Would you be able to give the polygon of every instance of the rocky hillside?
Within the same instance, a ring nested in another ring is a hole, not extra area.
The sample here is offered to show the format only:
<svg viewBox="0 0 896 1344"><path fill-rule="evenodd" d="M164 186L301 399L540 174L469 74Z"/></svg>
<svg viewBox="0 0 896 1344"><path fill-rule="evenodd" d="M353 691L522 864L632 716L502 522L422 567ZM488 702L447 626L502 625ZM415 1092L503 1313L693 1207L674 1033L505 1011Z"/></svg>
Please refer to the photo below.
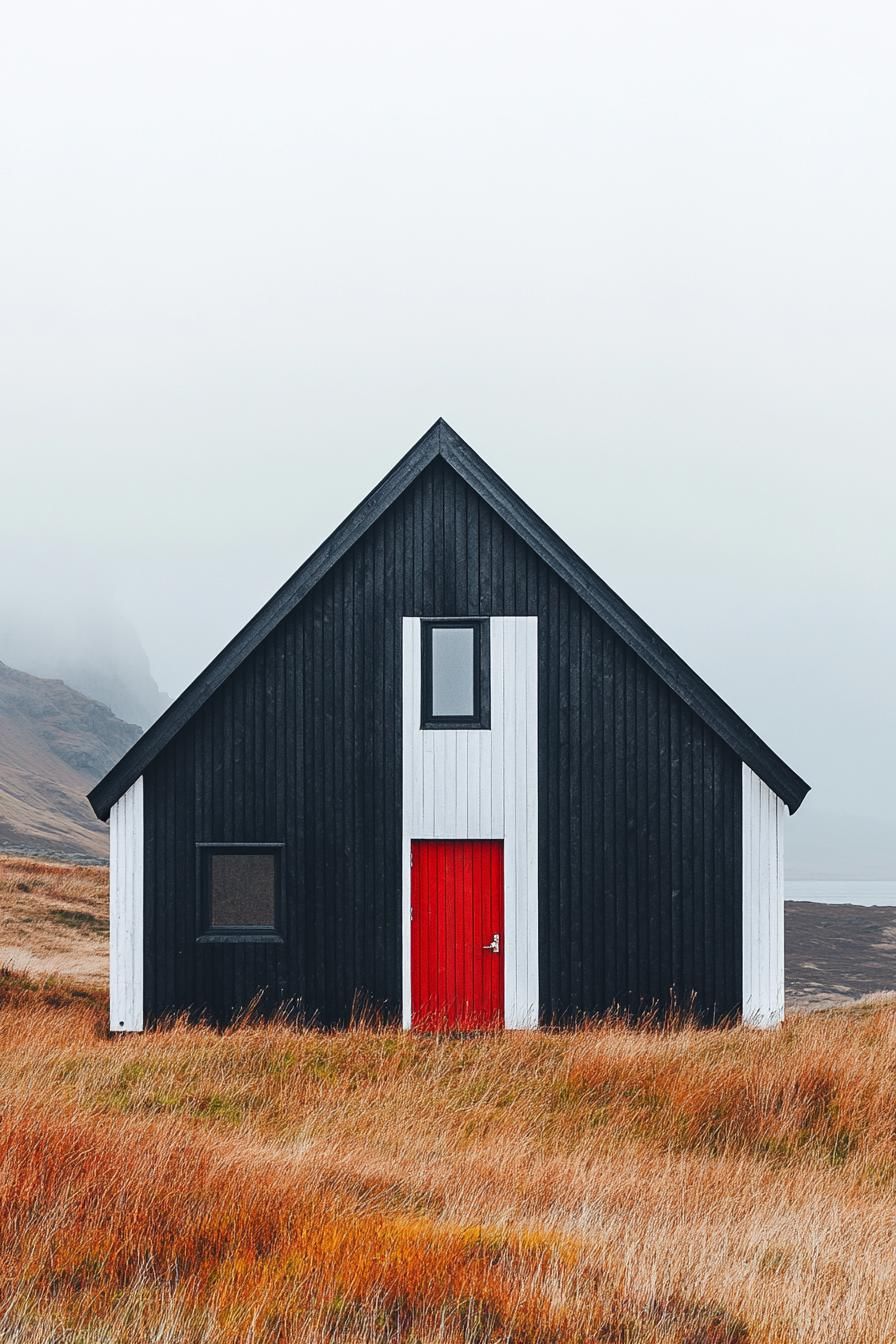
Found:
<svg viewBox="0 0 896 1344"><path fill-rule="evenodd" d="M59 681L36 677L0 663L0 850L49 856L106 859L108 854L108 828L94 817L85 795L140 735L139 727L121 720L108 708Z"/></svg>

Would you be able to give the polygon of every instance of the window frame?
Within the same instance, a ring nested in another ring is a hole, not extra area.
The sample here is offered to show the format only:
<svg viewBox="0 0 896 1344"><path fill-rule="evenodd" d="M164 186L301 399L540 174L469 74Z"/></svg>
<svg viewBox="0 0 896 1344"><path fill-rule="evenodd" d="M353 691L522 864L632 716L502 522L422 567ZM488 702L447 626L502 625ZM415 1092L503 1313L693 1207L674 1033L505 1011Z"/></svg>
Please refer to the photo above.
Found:
<svg viewBox="0 0 896 1344"><path fill-rule="evenodd" d="M197 943L254 943L281 944L285 941L281 933L284 904L285 867L283 842L196 842L196 883ZM269 925L214 926L211 921L211 892L210 888L211 858L217 854L245 855L272 854L275 860L274 893L274 923Z"/></svg>
<svg viewBox="0 0 896 1344"><path fill-rule="evenodd" d="M486 617L421 618L421 694L420 717L421 728L427 730L453 729L488 730L490 726L490 618ZM446 629L473 629L474 711L470 716L438 715L433 713L433 630Z"/></svg>

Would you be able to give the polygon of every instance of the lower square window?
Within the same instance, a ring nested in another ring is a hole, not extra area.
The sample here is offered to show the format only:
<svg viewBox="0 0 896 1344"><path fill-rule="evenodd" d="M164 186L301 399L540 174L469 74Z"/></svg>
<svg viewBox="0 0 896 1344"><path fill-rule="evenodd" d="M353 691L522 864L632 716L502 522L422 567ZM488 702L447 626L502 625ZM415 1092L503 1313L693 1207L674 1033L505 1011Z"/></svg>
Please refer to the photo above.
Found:
<svg viewBox="0 0 896 1344"><path fill-rule="evenodd" d="M199 844L197 850L199 905L199 941L282 941L279 931L282 877L282 844Z"/></svg>

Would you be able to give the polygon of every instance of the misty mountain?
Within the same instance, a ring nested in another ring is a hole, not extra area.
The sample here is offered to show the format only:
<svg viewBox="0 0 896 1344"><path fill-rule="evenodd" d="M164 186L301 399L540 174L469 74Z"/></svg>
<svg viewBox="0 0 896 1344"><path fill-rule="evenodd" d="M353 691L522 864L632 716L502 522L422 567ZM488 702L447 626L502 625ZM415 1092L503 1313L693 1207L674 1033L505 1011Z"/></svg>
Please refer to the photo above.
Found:
<svg viewBox="0 0 896 1344"><path fill-rule="evenodd" d="M88 698L108 707L125 723L148 727L170 703L169 697L159 689L151 673L149 661L135 630L123 617L89 593L66 585L63 575L57 583L39 589L18 587L0 595L0 660L40 678L59 679Z"/></svg>
<svg viewBox="0 0 896 1344"><path fill-rule="evenodd" d="M0 663L0 849L106 859L108 852L108 829L93 816L85 795L141 734L139 728L118 718L106 707L57 680L41 679Z"/></svg>

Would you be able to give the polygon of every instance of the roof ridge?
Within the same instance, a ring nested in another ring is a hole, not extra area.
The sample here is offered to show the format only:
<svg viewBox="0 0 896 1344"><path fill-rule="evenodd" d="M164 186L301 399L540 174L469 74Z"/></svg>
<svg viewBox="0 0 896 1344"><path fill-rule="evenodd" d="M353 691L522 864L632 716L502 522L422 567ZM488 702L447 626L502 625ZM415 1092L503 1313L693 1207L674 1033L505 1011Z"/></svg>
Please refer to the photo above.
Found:
<svg viewBox="0 0 896 1344"><path fill-rule="evenodd" d="M795 811L810 788L722 699L548 524L547 525L443 418L439 417L409 450L178 697L87 796L97 815L106 820L113 804L225 680L433 461L440 456L664 682Z"/></svg>

